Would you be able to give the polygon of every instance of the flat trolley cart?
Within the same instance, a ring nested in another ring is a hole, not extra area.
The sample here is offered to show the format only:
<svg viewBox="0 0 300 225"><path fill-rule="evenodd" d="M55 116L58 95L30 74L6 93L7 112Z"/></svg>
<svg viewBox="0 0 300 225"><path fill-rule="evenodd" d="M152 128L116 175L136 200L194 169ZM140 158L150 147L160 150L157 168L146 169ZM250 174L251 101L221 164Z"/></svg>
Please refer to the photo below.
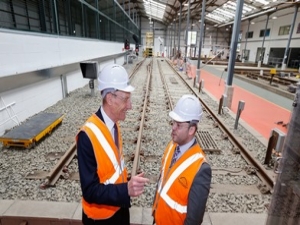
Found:
<svg viewBox="0 0 300 225"><path fill-rule="evenodd" d="M56 113L42 113L34 116L27 121L11 130L2 136L0 138L0 142L2 142L4 148L12 146L17 147L31 148L35 146L35 144L45 136L51 133L53 129L61 123L63 119L64 115Z"/></svg>

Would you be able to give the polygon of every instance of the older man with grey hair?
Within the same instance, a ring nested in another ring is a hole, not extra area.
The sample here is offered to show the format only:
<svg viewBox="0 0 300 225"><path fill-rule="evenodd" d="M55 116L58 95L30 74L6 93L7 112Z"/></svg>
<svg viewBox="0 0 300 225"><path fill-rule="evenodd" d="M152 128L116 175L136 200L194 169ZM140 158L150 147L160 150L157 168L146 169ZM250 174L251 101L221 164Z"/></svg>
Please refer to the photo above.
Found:
<svg viewBox="0 0 300 225"><path fill-rule="evenodd" d="M104 225L130 225L129 209L130 205L130 197L136 197L143 193L145 184L150 181L144 177L143 173L132 177L127 183L127 176L122 149L122 138L118 121L126 119L126 112L132 108L131 97L131 92L135 89L128 82L128 75L126 71L122 66L115 64L110 64L103 68L98 77L98 88L103 99L103 103L99 110L88 119L83 126L76 137L77 143L77 148L79 172L82 192L82 206L83 210L82 221L84 225Z"/></svg>

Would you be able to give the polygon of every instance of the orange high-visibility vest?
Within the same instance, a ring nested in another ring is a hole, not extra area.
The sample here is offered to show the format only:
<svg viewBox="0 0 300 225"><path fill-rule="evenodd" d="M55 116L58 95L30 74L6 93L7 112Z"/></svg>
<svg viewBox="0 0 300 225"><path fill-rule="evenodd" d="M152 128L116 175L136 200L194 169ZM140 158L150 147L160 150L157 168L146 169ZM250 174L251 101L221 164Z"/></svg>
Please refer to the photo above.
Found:
<svg viewBox="0 0 300 225"><path fill-rule="evenodd" d="M180 157L174 164L170 169L171 162L176 145L171 141L168 145L164 153L162 161L162 165L160 173L160 178L158 182L154 203L152 209L154 218L157 225L174 224L183 224L186 217L187 210L188 196L193 181L202 164L206 161L201 147L197 144L193 146Z"/></svg>
<svg viewBox="0 0 300 225"><path fill-rule="evenodd" d="M110 184L115 184L127 182L127 169L126 171L122 150L122 140L120 130L118 124L119 150L117 148L110 132L107 127L100 118L93 114L86 122L80 130L85 132L89 138L92 144L97 164L97 172L100 182L105 185ZM82 198L82 205L84 213L90 218L95 219L106 219L111 217L118 211L120 207L105 205L101 205L93 203L89 203Z"/></svg>

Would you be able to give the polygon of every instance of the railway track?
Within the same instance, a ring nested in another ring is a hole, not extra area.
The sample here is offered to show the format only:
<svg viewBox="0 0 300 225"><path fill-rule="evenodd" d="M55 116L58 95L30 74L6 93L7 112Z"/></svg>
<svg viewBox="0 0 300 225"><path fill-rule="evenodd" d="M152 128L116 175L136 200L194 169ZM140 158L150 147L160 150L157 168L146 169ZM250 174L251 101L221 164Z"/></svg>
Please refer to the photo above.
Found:
<svg viewBox="0 0 300 225"><path fill-rule="evenodd" d="M170 140L170 131L163 130L161 135L157 138L153 138L153 133L150 136L147 132L157 132L158 126L170 128L168 124L170 120L167 115L169 111L173 109L175 101L180 98L182 94L191 93L197 96L201 102L205 113L205 121L201 122L199 131L197 133L196 137L203 149L208 155L208 161L212 154L216 159L219 155L223 155L225 151L230 151L234 158L240 154L239 160L245 161L236 167L232 168L225 167L217 164L211 168L216 176L231 176L235 179L239 179L239 177L258 176L260 181L256 180L255 184L249 185L245 184L235 185L219 183L212 183L211 193L229 193L250 194L259 195L260 193L267 194L273 187L273 178L271 174L250 152L234 133L222 122L223 118L213 112L213 110L202 100L192 82L187 82L185 77L176 72L172 66L165 60L161 61L157 60L152 61L148 60L137 65L130 77L132 84L138 88L133 96L135 105L132 111L128 114L129 119L121 123L123 134L125 152L128 169L130 168L130 176L133 176L140 172L145 172L150 179L151 183L142 197L136 199L136 205L144 204L143 202L146 196L152 196L156 183L159 171L161 156L166 145L166 142ZM48 175L45 182L41 186L42 188L49 187L53 187L60 177L65 177L68 165L74 157L76 148L74 143ZM217 143L221 140L226 143L229 149L221 149ZM163 101L161 105L163 109L157 110L157 101ZM159 144L156 150L149 148L149 144L155 146L155 142ZM155 114L160 114L160 124L156 123L159 116L152 114L157 111ZM155 96L158 92L160 96ZM164 140L165 144L160 144ZM154 80L160 83L154 83ZM153 100L150 100L154 95Z"/></svg>
<svg viewBox="0 0 300 225"><path fill-rule="evenodd" d="M193 87L193 81L188 79L181 73L177 73L166 59L145 59L132 69L131 78L131 83L136 89L132 95L133 110L129 111L125 120L120 122L123 139L123 151L125 155L126 164L131 176L144 171L146 176L150 178L150 183L146 188L144 194L137 198L133 198L132 205L140 207L151 207L152 202L160 167L161 157L166 146L170 139L171 128L168 113L181 96L188 93L196 95L200 100L204 109L204 115L199 125L198 135L197 139L204 150L213 170L212 186L207 206L208 212L236 212L259 213L266 212L266 206L269 202L273 183L272 170L268 170L261 164L266 146L261 146L254 150L252 145L255 140L245 134L245 129L241 127L237 130L233 130L234 119L226 113L219 115L215 114L218 110L218 105L204 92L199 93L198 88ZM58 191L63 191L63 199L68 198L72 201L72 194L67 194L69 190L75 190L76 201L80 201L81 192L78 180L78 170L75 149L74 138L79 128L90 114L98 109L100 103L96 101L99 97L90 99L90 97L85 95L86 89L74 94L79 96L83 104L90 104L89 111L85 111L80 121L75 123L71 115L66 115L66 120L72 121L72 126L68 121L60 127L43 143L30 152L28 157L33 157L33 154L42 154L41 147L52 148L50 161L45 157L45 166L34 166L44 172L32 185L39 183L40 188L55 187L56 191L45 189L43 195L47 195L55 201L60 201L54 197ZM61 142L63 135L69 136L64 138L64 149L69 149L65 153L62 148L58 151L57 143ZM39 173L32 174L33 170L27 169L29 175L35 176ZM65 135L59 133L60 129L66 129ZM30 185L31 180L26 180L26 184ZM70 113L77 110L73 108Z"/></svg>
<svg viewBox="0 0 300 225"><path fill-rule="evenodd" d="M166 142L170 140L170 130L168 112L172 109L174 104L183 94L192 93L198 96L205 110L205 119L201 123L197 138L206 152L208 158L211 162L215 161L218 157L223 159L221 164L217 163L213 163L213 172L216 176L215 182L213 182L211 192L212 194L244 194L246 200L251 195L260 199L258 196L269 193L272 189L273 185L274 174L265 168L262 164L240 140L241 138L232 132L213 111L201 98L197 93L198 89L193 87L192 80L188 83L185 78L172 69L168 63L164 60L157 60L153 62L152 81L156 80L155 86L152 84L150 94L159 93L160 97L156 98L163 102L163 110L155 109L157 103L152 106L150 100L148 104L148 109L136 110L142 112L141 118L149 118L144 124L146 128L144 134L138 133L143 136L144 141L136 149L141 149L142 153L136 150L136 158L141 157L141 164L135 162L133 167L129 160L127 166L134 169L132 173L136 171L144 171L153 183L146 190L144 196L136 200L133 204L151 207L148 203L144 203L144 199L149 199L149 195L153 197L153 191L157 178L159 172L161 156L166 145ZM232 168L222 165L224 161L224 155L229 153L228 157L234 157L238 162L232 162ZM165 133L154 139L155 133L150 135L152 138L148 138L148 131L158 133ZM264 205L268 203L263 203L256 209L259 211L265 211ZM124 128L134 126L130 121L124 123ZM222 145L228 146L223 149L218 146L217 142L224 142ZM129 117L135 118L137 115L129 113ZM125 131L124 137L124 141L127 142L127 135ZM143 88L144 92L148 93L148 88ZM250 184L241 180L246 180L250 179ZM147 111L153 114L143 115ZM230 179L235 180L232 182L224 181ZM225 179L218 181L222 175ZM143 98L145 107L147 101ZM155 150L152 146L156 146ZM141 94L137 93L138 97ZM157 121L160 121L159 126ZM270 198L266 197L267 201ZM149 86L147 81L147 87Z"/></svg>
<svg viewBox="0 0 300 225"><path fill-rule="evenodd" d="M206 112L212 117L212 119L218 128L219 126L223 133L224 131L223 137L228 137L233 146L232 149L239 152L248 163L248 164L252 166L255 171L252 172L254 172L258 175L263 182L264 192L266 188L266 185L270 191L273 188L274 184L274 174L272 174L268 171L265 168L250 152L246 147L240 140L241 138L236 137L236 136L225 124L222 120L223 119L216 114L215 114L211 108L199 97L199 99ZM212 138L208 135L204 136L205 135L201 135L201 131L199 132L198 133L198 141L203 144L208 142L210 143L214 143ZM188 87L193 94L197 95L197 91L190 85ZM183 80L184 80L182 76L180 76ZM204 150L208 150L206 149L202 147ZM173 67L174 72L176 72L174 69ZM209 139L209 141L206 140ZM215 146L215 144L212 145Z"/></svg>
<svg viewBox="0 0 300 225"><path fill-rule="evenodd" d="M40 186L41 189L45 189L51 187L55 187L56 182L61 178L68 179L79 180L79 176L78 172L72 173L69 172L68 167L72 160L76 158L76 142L74 142L69 148L60 158L54 167L48 173L43 171L33 171L26 176L27 179L42 179L43 181ZM135 66L131 74L130 73L130 77L134 76L135 74L139 69L142 64L143 64L144 60L143 60ZM56 153L53 155L60 155L62 154ZM140 137L137 142L141 142ZM140 154L135 154L138 155Z"/></svg>

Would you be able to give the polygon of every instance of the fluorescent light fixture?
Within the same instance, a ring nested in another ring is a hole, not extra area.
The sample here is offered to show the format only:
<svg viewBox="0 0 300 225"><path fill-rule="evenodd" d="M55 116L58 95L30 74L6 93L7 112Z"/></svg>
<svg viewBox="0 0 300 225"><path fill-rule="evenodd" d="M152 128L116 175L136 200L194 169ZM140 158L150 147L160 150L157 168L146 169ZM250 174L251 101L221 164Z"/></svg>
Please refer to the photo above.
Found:
<svg viewBox="0 0 300 225"><path fill-rule="evenodd" d="M271 8L267 10L252 14L252 15L244 17L241 19L242 21L245 20L255 17L256 17L266 14L270 12L276 11L277 9L278 8L275 7ZM222 27L230 24L233 24L233 21L230 21L230 22L223 24L219 25L218 27Z"/></svg>
<svg viewBox="0 0 300 225"><path fill-rule="evenodd" d="M226 18L225 20L224 17L222 17L215 15L211 13L207 15L206 14L206 18L210 18L215 20L219 22L220 23L226 22Z"/></svg>
<svg viewBox="0 0 300 225"><path fill-rule="evenodd" d="M260 3L264 5L268 5L270 3L268 1L262 0L256 0L254 1Z"/></svg>
<svg viewBox="0 0 300 225"><path fill-rule="evenodd" d="M152 0L144 0L144 8L146 13L149 17L158 19L159 20L163 20L163 18L165 11L166 5L156 2Z"/></svg>
<svg viewBox="0 0 300 225"><path fill-rule="evenodd" d="M206 18L204 19L209 20L213 22L218 24L215 25L219 26L217 25L221 22L212 18L210 18L206 16Z"/></svg>
<svg viewBox="0 0 300 225"><path fill-rule="evenodd" d="M219 9L216 9L215 11L230 18L231 18L235 17L235 13L232 13L228 11Z"/></svg>
<svg viewBox="0 0 300 225"><path fill-rule="evenodd" d="M211 20L220 24L221 23L225 23L233 20L235 16L235 12L237 7L237 5L236 1L232 0L228 0L227 2L220 7L217 8L210 13L209 12L206 16L206 18L212 19ZM259 9L252 5L245 3L244 3L242 11L242 17L244 17L248 14L252 12L258 11ZM266 2L265 0L260 0L261 3L263 1Z"/></svg>

